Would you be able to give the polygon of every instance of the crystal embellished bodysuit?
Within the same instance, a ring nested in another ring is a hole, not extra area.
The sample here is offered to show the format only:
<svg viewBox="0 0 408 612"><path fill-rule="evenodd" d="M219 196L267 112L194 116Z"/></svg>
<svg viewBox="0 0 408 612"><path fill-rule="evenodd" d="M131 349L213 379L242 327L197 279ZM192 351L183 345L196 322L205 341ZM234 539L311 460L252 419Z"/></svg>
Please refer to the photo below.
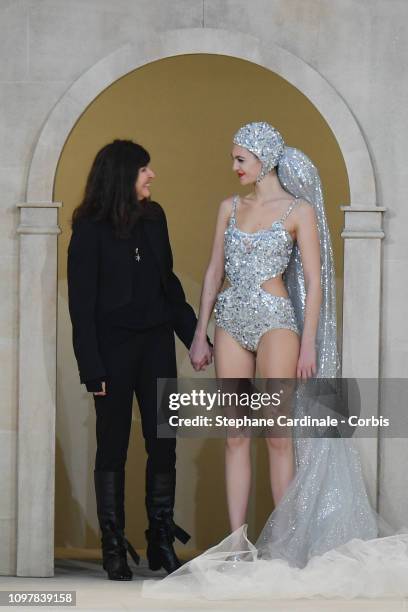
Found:
<svg viewBox="0 0 408 612"><path fill-rule="evenodd" d="M291 203L283 216L268 228L252 233L242 232L236 225L236 211L238 196L234 196L232 212L224 238L225 266L225 274L231 286L218 295L214 311L217 325L226 331L246 349L255 352L263 334L272 329L281 328L289 329L299 334L293 306L289 297L275 296L263 289L261 285L270 279L279 276L286 270L293 248L293 240L283 223L297 203L296 199Z"/></svg>

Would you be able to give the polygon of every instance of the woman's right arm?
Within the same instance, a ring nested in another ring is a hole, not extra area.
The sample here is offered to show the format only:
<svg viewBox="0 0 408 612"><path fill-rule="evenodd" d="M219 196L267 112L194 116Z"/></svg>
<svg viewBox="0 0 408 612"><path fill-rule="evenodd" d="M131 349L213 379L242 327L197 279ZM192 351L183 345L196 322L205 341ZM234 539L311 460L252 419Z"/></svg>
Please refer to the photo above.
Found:
<svg viewBox="0 0 408 612"><path fill-rule="evenodd" d="M73 346L78 365L81 383L98 379L105 380L106 372L99 353L96 324L96 306L98 290L99 260L99 251L97 229L92 221L85 219L76 222L68 249L68 268L67 272L69 309L73 330Z"/></svg>
<svg viewBox="0 0 408 612"><path fill-rule="evenodd" d="M224 280L224 234L232 209L232 198L228 198L221 203L218 214L210 260L205 274L202 288L199 313L197 325L192 345L190 349L190 357L192 364L195 369L200 369L203 364L207 349L207 328L216 299Z"/></svg>

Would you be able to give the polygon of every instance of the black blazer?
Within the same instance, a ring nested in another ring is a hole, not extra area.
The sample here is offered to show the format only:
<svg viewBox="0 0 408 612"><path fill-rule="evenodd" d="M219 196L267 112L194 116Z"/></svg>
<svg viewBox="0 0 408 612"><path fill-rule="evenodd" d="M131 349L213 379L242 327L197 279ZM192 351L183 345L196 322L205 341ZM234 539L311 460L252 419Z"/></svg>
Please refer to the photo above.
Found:
<svg viewBox="0 0 408 612"><path fill-rule="evenodd" d="M132 277L133 253L130 240L116 238L110 224L89 219L80 219L74 226L68 250L68 290L69 310L73 327L73 347L78 364L81 382L97 379L103 379L106 373L99 351L98 344L97 322L107 313L130 302L132 298ZM149 204L157 213L157 219L144 219L145 232L150 242L159 266L162 285L171 309L173 327L180 340L189 348L192 342L197 321L193 308L187 303L181 283L173 271L173 261L165 213L159 204L153 202Z"/></svg>

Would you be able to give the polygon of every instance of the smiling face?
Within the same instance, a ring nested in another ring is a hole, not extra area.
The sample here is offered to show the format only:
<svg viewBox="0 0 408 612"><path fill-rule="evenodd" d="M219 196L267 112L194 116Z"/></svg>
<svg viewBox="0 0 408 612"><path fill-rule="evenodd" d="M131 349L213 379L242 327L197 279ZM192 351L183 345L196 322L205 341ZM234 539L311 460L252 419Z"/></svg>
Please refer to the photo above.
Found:
<svg viewBox="0 0 408 612"><path fill-rule="evenodd" d="M254 184L262 169L262 165L259 159L252 153L243 147L234 143L231 155L232 155L233 163L232 170L238 174L241 185Z"/></svg>
<svg viewBox="0 0 408 612"><path fill-rule="evenodd" d="M135 186L137 197L139 201L150 197L150 187L151 181L155 178L155 174L148 164L147 166L141 167L139 170Z"/></svg>

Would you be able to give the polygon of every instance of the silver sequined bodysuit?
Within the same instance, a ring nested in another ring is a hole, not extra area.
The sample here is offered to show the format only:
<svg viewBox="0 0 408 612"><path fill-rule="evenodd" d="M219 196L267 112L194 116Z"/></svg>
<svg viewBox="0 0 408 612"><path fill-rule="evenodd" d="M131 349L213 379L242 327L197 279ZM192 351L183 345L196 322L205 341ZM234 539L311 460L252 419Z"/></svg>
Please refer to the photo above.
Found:
<svg viewBox="0 0 408 612"><path fill-rule="evenodd" d="M293 306L289 297L275 296L263 289L261 285L270 279L280 275L286 270L293 248L293 239L284 226L284 222L298 201L292 202L283 216L268 228L252 233L243 232L236 226L236 211L238 196L234 196L231 216L224 236L225 274L231 286L218 295L214 311L217 325L225 330L245 348L255 352L263 334L272 329L281 328L289 329L299 334Z"/></svg>

